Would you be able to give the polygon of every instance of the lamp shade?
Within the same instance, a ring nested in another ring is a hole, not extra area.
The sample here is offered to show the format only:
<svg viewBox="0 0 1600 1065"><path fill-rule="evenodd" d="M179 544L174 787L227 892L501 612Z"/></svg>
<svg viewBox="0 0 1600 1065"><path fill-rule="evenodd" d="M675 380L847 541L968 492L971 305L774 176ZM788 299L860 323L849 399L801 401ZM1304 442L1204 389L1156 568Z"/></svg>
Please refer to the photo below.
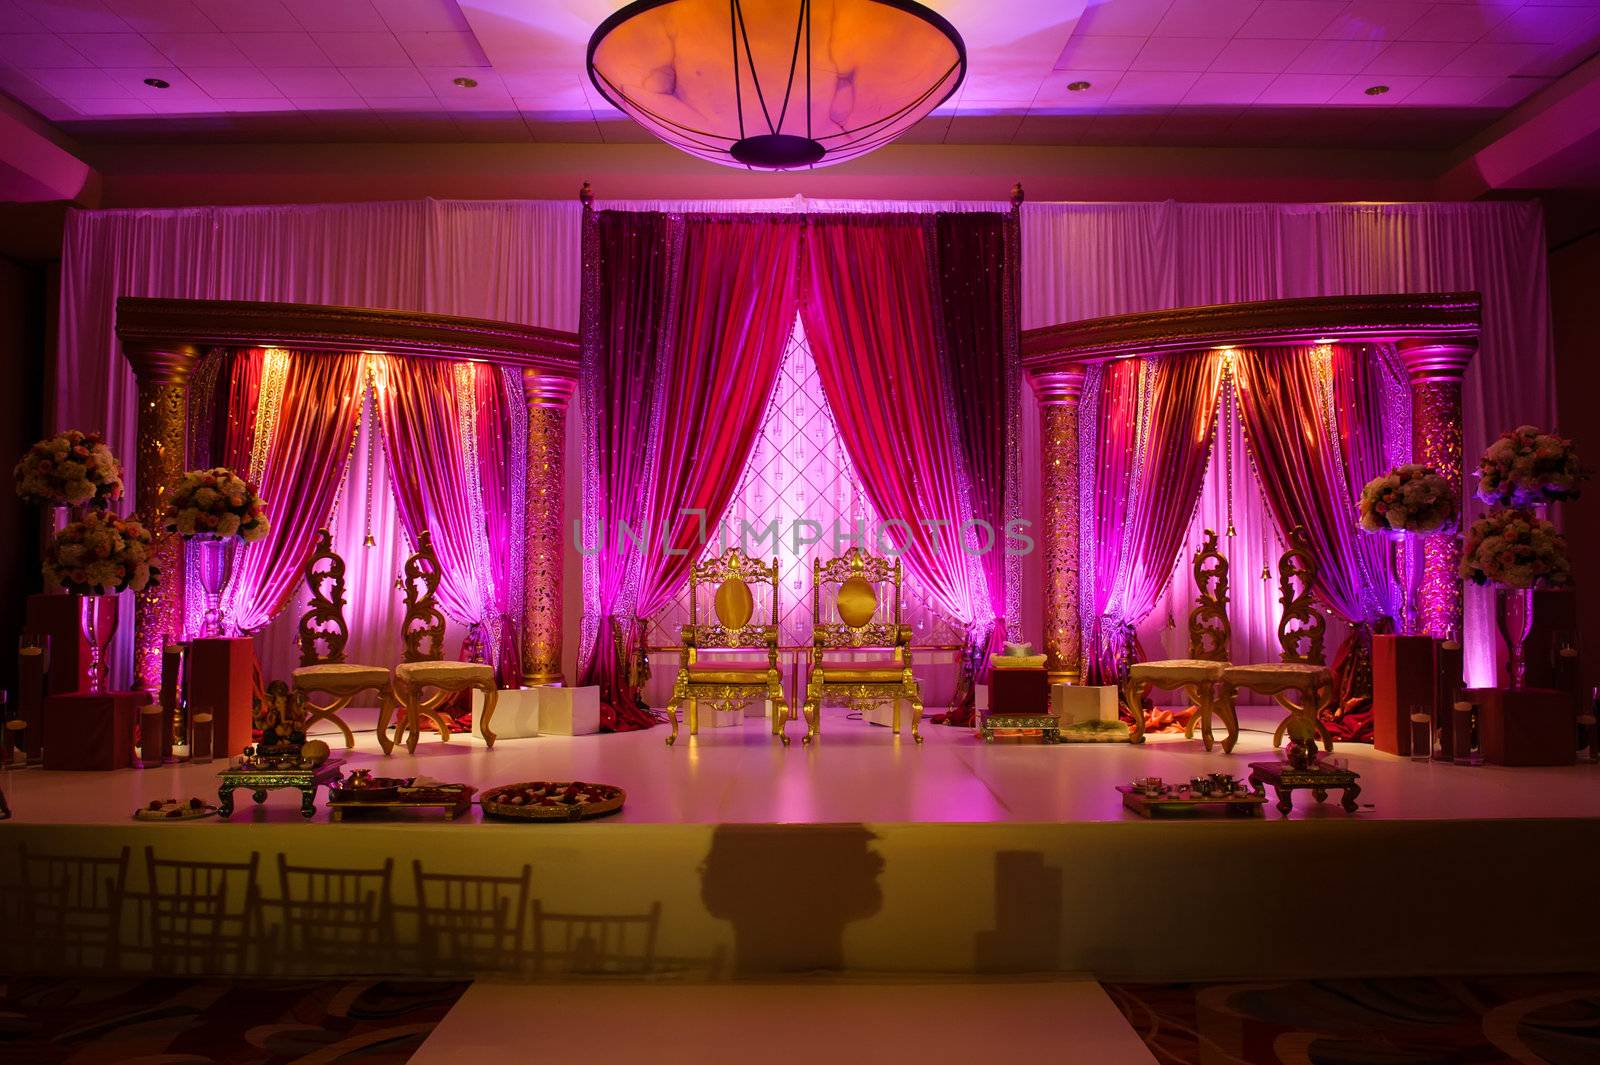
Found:
<svg viewBox="0 0 1600 1065"><path fill-rule="evenodd" d="M855 158L897 138L955 92L966 73L966 50L958 33L942 16L911 0L635 0L606 19L592 35L588 49L588 73L599 93L657 137L695 156L724 164L766 171L821 167Z"/></svg>

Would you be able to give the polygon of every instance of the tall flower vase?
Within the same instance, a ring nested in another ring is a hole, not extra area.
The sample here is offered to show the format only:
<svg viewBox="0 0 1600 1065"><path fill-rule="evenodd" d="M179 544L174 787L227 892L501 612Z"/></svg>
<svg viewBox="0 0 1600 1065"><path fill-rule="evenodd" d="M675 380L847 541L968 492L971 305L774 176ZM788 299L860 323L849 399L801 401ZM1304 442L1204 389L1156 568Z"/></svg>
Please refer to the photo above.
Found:
<svg viewBox="0 0 1600 1065"><path fill-rule="evenodd" d="M45 508L41 525L41 550L45 549L70 522L78 520L83 516L84 508L80 506L71 506L63 504ZM47 594L65 594L65 588L58 584L44 589Z"/></svg>
<svg viewBox="0 0 1600 1065"><path fill-rule="evenodd" d="M80 629L88 648L88 661L86 669L87 692L98 693L108 690L106 655L115 631L117 616L117 599L113 596L84 595L79 598Z"/></svg>
<svg viewBox="0 0 1600 1065"><path fill-rule="evenodd" d="M1526 663L1524 647L1533 622L1533 593L1531 588L1497 587L1496 592L1496 618L1499 632L1507 647L1506 674L1508 686L1513 689L1525 688Z"/></svg>
<svg viewBox="0 0 1600 1065"><path fill-rule="evenodd" d="M223 537L210 533L201 533L192 538L195 544L198 576L206 600L203 622L203 635L207 637L221 637L226 635L220 607L222 591L231 578L237 537Z"/></svg>
<svg viewBox="0 0 1600 1065"><path fill-rule="evenodd" d="M1415 634L1417 622L1415 607L1412 596L1413 583L1411 579L1412 567L1410 549L1411 534L1403 530L1390 530L1387 534L1393 543L1393 564L1398 596L1396 624L1398 634L1405 635Z"/></svg>

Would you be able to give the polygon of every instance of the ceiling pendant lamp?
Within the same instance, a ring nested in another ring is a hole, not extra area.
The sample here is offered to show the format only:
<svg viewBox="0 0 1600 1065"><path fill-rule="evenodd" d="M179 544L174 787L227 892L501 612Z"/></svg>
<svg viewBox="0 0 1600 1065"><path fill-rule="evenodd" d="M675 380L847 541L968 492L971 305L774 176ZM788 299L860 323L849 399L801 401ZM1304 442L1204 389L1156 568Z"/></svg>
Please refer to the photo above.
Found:
<svg viewBox="0 0 1600 1065"><path fill-rule="evenodd" d="M702 159L757 170L784 170L825 166L855 158L894 140L954 93L967 72L965 46L953 26L939 14L912 0L635 0L611 15L595 30L588 45L587 68L598 92L661 140Z"/></svg>

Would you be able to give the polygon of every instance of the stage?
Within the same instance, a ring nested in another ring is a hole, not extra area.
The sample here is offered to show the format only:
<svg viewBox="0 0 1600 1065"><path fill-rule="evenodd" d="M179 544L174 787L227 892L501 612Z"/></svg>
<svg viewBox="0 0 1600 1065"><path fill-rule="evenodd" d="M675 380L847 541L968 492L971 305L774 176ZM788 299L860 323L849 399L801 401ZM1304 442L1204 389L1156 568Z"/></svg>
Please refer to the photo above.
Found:
<svg viewBox="0 0 1600 1065"><path fill-rule="evenodd" d="M255 807L242 792L233 818L169 824L135 823L130 812L152 798L214 798L219 764L84 774L13 771L7 789L14 813L3 855L8 918L40 903L41 854L107 861L77 864L79 902L55 901L48 917L77 928L67 950L44 928L8 943L13 967L293 973L499 973L526 978L632 974L694 981L818 971L925 973L1088 972L1115 980L1570 970L1592 965L1600 940L1581 868L1600 848L1600 768L1516 769L1414 763L1353 744L1334 750L1362 775L1361 808L1353 815L1300 794L1290 817L1151 823L1123 810L1114 786L1148 774L1176 781L1219 770L1243 777L1250 761L1273 758L1268 731L1247 730L1230 756L1177 736L1153 736L1145 746L982 744L967 730L925 725L922 747L880 728L829 716L817 746L780 748L758 719L665 747L665 728L618 735L503 740L491 751L470 736L426 737L414 756L383 757L367 732L344 765L488 786L532 779L594 779L628 789L624 811L592 824L544 825L483 821L476 808L457 821L329 822L324 806L306 823L288 792ZM180 901L163 890L174 871L149 860L202 863Z"/></svg>

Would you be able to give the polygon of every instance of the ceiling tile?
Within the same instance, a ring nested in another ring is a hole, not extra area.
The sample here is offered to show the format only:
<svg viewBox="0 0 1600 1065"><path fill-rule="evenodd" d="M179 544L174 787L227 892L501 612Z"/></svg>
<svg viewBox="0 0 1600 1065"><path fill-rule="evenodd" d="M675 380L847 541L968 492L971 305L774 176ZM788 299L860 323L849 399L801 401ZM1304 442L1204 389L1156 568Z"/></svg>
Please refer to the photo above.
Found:
<svg viewBox="0 0 1600 1065"><path fill-rule="evenodd" d="M115 0L115 12L131 29L141 32L205 32L216 30L215 26L191 0Z"/></svg>
<svg viewBox="0 0 1600 1065"><path fill-rule="evenodd" d="M1429 79L1417 76L1404 76L1386 77L1381 81L1375 81L1370 75L1360 75L1348 80L1346 84L1335 92L1327 102L1331 105L1353 107L1390 107L1406 103L1410 94ZM1378 84L1386 86L1388 91L1380 95L1369 95L1366 90Z"/></svg>
<svg viewBox="0 0 1600 1065"><path fill-rule="evenodd" d="M0 35L9 34L34 33L46 32L48 27L23 9L13 0L0 0Z"/></svg>
<svg viewBox="0 0 1600 1065"><path fill-rule="evenodd" d="M1442 42L1395 42L1386 46L1361 72L1365 74L1427 76L1439 73L1467 48L1465 44Z"/></svg>
<svg viewBox="0 0 1600 1065"><path fill-rule="evenodd" d="M1354 74L1359 72L1387 46L1381 41L1349 40L1318 40L1309 43L1303 51L1288 65L1287 70L1292 73Z"/></svg>
<svg viewBox="0 0 1600 1065"><path fill-rule="evenodd" d="M1098 110L1105 105L1123 75L1119 72L1064 70L1054 72L1045 78L1036 96L1031 113L1051 114ZM1088 82L1089 88L1079 91L1071 91L1068 86L1078 82Z"/></svg>
<svg viewBox="0 0 1600 1065"><path fill-rule="evenodd" d="M984 75L970 75L962 85L956 102L958 110L967 105L982 103L998 105L1025 105L1033 100L1044 74L1019 70L1007 75L992 74Z"/></svg>
<svg viewBox="0 0 1600 1065"><path fill-rule="evenodd" d="M314 33L313 38L321 50L339 67L368 66L402 66L415 65L393 34L387 32L377 33Z"/></svg>
<svg viewBox="0 0 1600 1065"><path fill-rule="evenodd" d="M250 61L232 42L228 36L220 33L186 33L182 34L149 34L148 38L172 63L180 67L242 67L250 65Z"/></svg>
<svg viewBox="0 0 1600 1065"><path fill-rule="evenodd" d="M1391 2L1387 0L1356 0L1323 31L1321 36L1328 39L1363 40L1395 40L1426 13L1433 5L1429 3L1409 2Z"/></svg>
<svg viewBox="0 0 1600 1065"><path fill-rule="evenodd" d="M343 76L362 96L369 98L394 98L398 99L427 97L432 100L431 90L418 71L412 66L394 67L349 67L340 69Z"/></svg>
<svg viewBox="0 0 1600 1065"><path fill-rule="evenodd" d="M444 31L468 29L468 24L454 0L371 0L374 6L390 30L397 32L416 31Z"/></svg>
<svg viewBox="0 0 1600 1065"><path fill-rule="evenodd" d="M1087 7L1078 21L1077 32L1086 34L1147 36L1153 32L1171 5L1173 0L1106 0L1098 5Z"/></svg>
<svg viewBox="0 0 1600 1065"><path fill-rule="evenodd" d="M1219 38L1174 37L1153 37L1148 40L1129 66L1131 70L1199 72L1206 70L1228 41Z"/></svg>
<svg viewBox="0 0 1600 1065"><path fill-rule="evenodd" d="M1247 20L1235 36L1244 38L1311 39L1321 34L1348 5L1346 0L1265 0Z"/></svg>
<svg viewBox="0 0 1600 1065"><path fill-rule="evenodd" d="M298 31L303 28L279 0L194 0L195 4L217 29L226 32Z"/></svg>
<svg viewBox="0 0 1600 1065"><path fill-rule="evenodd" d="M1436 76L1428 79L1407 97L1406 104L1411 107L1473 107L1484 95L1500 86L1504 79L1491 77L1462 77Z"/></svg>
<svg viewBox="0 0 1600 1065"><path fill-rule="evenodd" d="M134 33L112 34L62 34L61 39L97 67L123 67L164 62L164 56L141 35Z"/></svg>
<svg viewBox="0 0 1600 1065"><path fill-rule="evenodd" d="M101 0L17 0L18 6L48 29L60 33L95 33L126 32L132 29Z"/></svg>
<svg viewBox="0 0 1600 1065"><path fill-rule="evenodd" d="M1256 101L1256 105L1312 105L1324 103L1350 80L1347 76L1319 74L1281 74L1267 87Z"/></svg>
<svg viewBox="0 0 1600 1065"><path fill-rule="evenodd" d="M496 73L491 69L475 67L430 67L418 69L436 97L451 111L468 111L495 112L515 109L514 102ZM455 85L456 78L465 78L478 82L471 88Z"/></svg>
<svg viewBox="0 0 1600 1065"><path fill-rule="evenodd" d="M251 63L263 68L278 65L298 67L317 66L331 66L332 62L319 48L309 34L302 32L268 32L264 33L236 33L227 35L230 41Z"/></svg>
<svg viewBox="0 0 1600 1065"><path fill-rule="evenodd" d="M1310 42L1298 40L1234 39L1218 54L1209 69L1216 72L1278 73L1284 71L1305 49Z"/></svg>
<svg viewBox="0 0 1600 1065"><path fill-rule="evenodd" d="M1546 55L1547 49L1543 45L1488 42L1481 42L1468 47L1442 69L1434 72L1455 76L1488 76L1524 73L1526 68L1538 63Z"/></svg>
<svg viewBox="0 0 1600 1065"><path fill-rule="evenodd" d="M389 29L387 24L368 0L283 0L284 4L302 27L309 31L340 32L369 32Z"/></svg>
<svg viewBox="0 0 1600 1065"><path fill-rule="evenodd" d="M471 32L397 32L396 37L417 66L488 66L489 62Z"/></svg>
<svg viewBox="0 0 1600 1065"><path fill-rule="evenodd" d="M29 76L42 88L59 98L68 100L75 99L108 98L131 95L126 89L104 71L94 68L81 67L73 68L27 69Z"/></svg>
<svg viewBox="0 0 1600 1065"><path fill-rule="evenodd" d="M207 94L218 100L231 100L274 97L280 95L265 73L253 67L209 67L187 68L191 77Z"/></svg>
<svg viewBox="0 0 1600 1065"><path fill-rule="evenodd" d="M1232 37L1260 7L1260 0L1174 0L1155 29L1155 36L1214 37Z"/></svg>
<svg viewBox="0 0 1600 1065"><path fill-rule="evenodd" d="M25 33L21 34L0 34L0 64L31 68L90 67L95 65L53 33Z"/></svg>
<svg viewBox="0 0 1600 1065"><path fill-rule="evenodd" d="M1242 105L1252 103L1274 80L1274 73L1227 73L1213 72L1201 75L1181 101L1185 108L1194 106Z"/></svg>
<svg viewBox="0 0 1600 1065"><path fill-rule="evenodd" d="M1470 43L1481 39L1488 30L1505 19L1516 4L1439 3L1435 5L1401 34L1399 40Z"/></svg>
<svg viewBox="0 0 1600 1065"><path fill-rule="evenodd" d="M336 69L325 66L307 67L274 67L265 71L274 86L286 96L294 99L307 98L336 98L351 99L360 97L357 91Z"/></svg>
<svg viewBox="0 0 1600 1065"><path fill-rule="evenodd" d="M1122 76L1109 98L1112 107L1126 106L1175 105L1199 77L1198 72L1129 71Z"/></svg>
<svg viewBox="0 0 1600 1065"><path fill-rule="evenodd" d="M78 115L88 118L121 117L152 114L151 109L142 101L129 97L75 99L70 102L72 108Z"/></svg>
<svg viewBox="0 0 1600 1065"><path fill-rule="evenodd" d="M952 118L944 142L966 144L1008 144L1013 139L1024 117L1021 113L996 115L992 114L957 115ZM608 141L613 139L607 134Z"/></svg>
<svg viewBox="0 0 1600 1065"><path fill-rule="evenodd" d="M1600 4L1588 7L1554 7L1531 4L1520 8L1488 31L1484 40L1511 43L1540 43L1557 44L1571 42L1595 35L1600 14Z"/></svg>
<svg viewBox="0 0 1600 1065"><path fill-rule="evenodd" d="M1074 36L1068 42L1055 65L1057 69L1108 70L1125 70L1146 42L1143 37L1127 36Z"/></svg>

